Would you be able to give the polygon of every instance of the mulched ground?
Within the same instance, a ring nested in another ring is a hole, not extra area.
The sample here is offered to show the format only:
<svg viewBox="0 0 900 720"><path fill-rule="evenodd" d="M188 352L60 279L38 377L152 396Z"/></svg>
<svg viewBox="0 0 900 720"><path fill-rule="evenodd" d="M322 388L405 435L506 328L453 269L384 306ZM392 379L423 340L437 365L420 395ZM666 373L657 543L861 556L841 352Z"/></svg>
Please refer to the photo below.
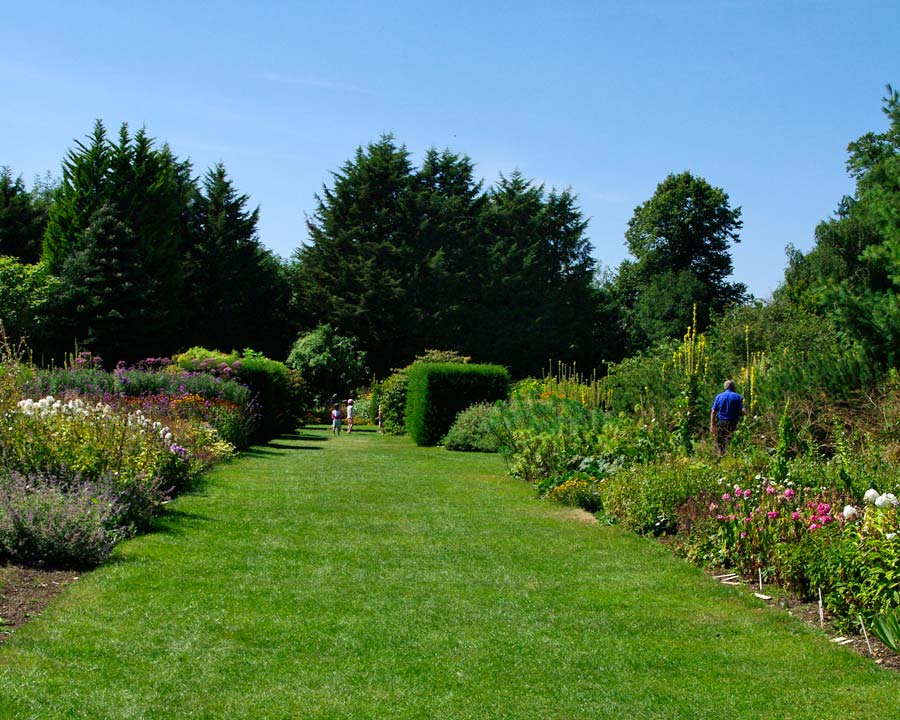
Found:
<svg viewBox="0 0 900 720"><path fill-rule="evenodd" d="M40 613L65 586L79 578L79 572L69 571L33 569L14 566L0 566L0 646L19 627ZM794 598L778 595L765 602L779 608L815 627L819 627L832 639L843 638L838 642L885 667L900 673L900 654L893 653L874 637L869 634L868 643L862 634L841 634L836 631L827 613L824 613L824 623L820 625L818 603L805 603ZM758 587L748 579L739 579L736 586L749 593L758 592ZM712 577L720 576L726 571L709 571ZM768 591L764 588L763 595Z"/></svg>

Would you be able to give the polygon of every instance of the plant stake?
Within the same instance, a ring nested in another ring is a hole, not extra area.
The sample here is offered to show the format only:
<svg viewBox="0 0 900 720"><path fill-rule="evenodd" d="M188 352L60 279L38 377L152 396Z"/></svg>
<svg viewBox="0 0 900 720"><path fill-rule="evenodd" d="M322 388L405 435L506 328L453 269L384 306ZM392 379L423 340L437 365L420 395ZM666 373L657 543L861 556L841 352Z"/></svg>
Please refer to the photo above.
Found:
<svg viewBox="0 0 900 720"><path fill-rule="evenodd" d="M859 613L858 618L863 631L864 636L870 655L873 655L873 652L861 614Z"/></svg>
<svg viewBox="0 0 900 720"><path fill-rule="evenodd" d="M818 590L819 599L819 603L818 607L819 611L820 627L824 627L824 619L823 608L822 591L820 587Z"/></svg>

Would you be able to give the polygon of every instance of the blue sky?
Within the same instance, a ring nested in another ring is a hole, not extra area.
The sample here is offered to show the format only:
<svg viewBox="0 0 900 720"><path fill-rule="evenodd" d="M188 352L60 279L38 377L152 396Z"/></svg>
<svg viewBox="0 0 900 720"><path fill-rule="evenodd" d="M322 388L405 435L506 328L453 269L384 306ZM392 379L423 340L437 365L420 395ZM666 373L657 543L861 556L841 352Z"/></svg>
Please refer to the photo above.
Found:
<svg viewBox="0 0 900 720"><path fill-rule="evenodd" d="M63 155L101 118L113 133L124 122L170 144L177 157L191 159L198 175L221 160L240 191L260 206L260 239L285 258L307 239L304 217L314 209L314 196L356 149L389 132L410 150L416 163L430 146L470 156L487 185L516 169L548 188L571 187L590 222L588 233L598 261L613 270L628 255L623 236L630 216L668 174L688 170L725 190L743 213L742 243L733 247L734 278L766 298L783 278L786 245L809 249L816 224L830 216L852 185L844 170L847 143L865 133L887 128L880 109L886 83L900 84L900 3L883 1L741 0L594 2L407 2L107 2L4 3L0 28L0 71L4 80L0 162L30 183L36 174L58 174Z"/></svg>

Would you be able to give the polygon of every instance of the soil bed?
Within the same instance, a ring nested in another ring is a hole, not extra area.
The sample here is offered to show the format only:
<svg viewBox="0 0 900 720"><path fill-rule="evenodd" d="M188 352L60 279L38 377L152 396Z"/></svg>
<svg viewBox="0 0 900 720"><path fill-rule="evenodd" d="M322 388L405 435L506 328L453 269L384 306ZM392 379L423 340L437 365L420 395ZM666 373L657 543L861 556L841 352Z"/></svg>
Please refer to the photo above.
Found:
<svg viewBox="0 0 900 720"><path fill-rule="evenodd" d="M40 613L65 586L79 577L79 573L75 571L35 569L10 566L0 566L0 644L4 643L15 630Z"/></svg>

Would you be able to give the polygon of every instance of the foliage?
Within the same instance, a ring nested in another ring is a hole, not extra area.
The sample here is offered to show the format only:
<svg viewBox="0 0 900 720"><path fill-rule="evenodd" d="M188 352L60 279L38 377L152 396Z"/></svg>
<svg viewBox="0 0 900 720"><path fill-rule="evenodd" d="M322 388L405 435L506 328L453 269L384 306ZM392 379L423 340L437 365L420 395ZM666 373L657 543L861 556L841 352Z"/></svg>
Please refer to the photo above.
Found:
<svg viewBox="0 0 900 720"><path fill-rule="evenodd" d="M356 349L356 339L338 335L330 324L324 324L309 332L301 334L293 344L285 364L298 372L312 390L313 403L321 407L333 396L344 398L349 397L353 390L365 379L366 365L365 353Z"/></svg>
<svg viewBox="0 0 900 720"><path fill-rule="evenodd" d="M578 507L592 513L600 512L603 508L603 490L605 482L605 478L598 479L595 475L582 471L576 471L563 476L566 477L546 491L546 497L566 505Z"/></svg>
<svg viewBox="0 0 900 720"><path fill-rule="evenodd" d="M86 352L73 359L69 367L46 373L23 364L7 344L3 346L0 361L0 398L5 430L0 439L0 560L79 567L101 563L119 538L147 528L167 498L192 486L202 472L249 443L255 417L247 388L234 382L210 377L197 384L198 376L159 371L164 380L158 384L147 381L148 370L122 369L115 374L102 371L98 358ZM129 376L146 381L134 384L157 389L157 394L121 392L139 389L124 382ZM52 384L60 394L42 396L39 392L44 384ZM185 384L194 384L209 396L184 392ZM163 359L150 359L144 367L166 365Z"/></svg>
<svg viewBox="0 0 900 720"><path fill-rule="evenodd" d="M396 370L384 380L373 382L371 393L371 404L376 415L380 405L384 422L383 427L384 432L391 435L402 435L406 433L405 413L408 382L407 372L411 366L420 363L458 363L465 364L470 362L471 358L452 350L427 349L423 353L416 355L414 361L409 366Z"/></svg>
<svg viewBox="0 0 900 720"><path fill-rule="evenodd" d="M372 392L372 403L375 408L381 407L383 419L383 431L390 435L402 435L406 433L405 413L408 382L407 369L402 369L395 372L383 381L373 383Z"/></svg>
<svg viewBox="0 0 900 720"><path fill-rule="evenodd" d="M51 320L52 297L60 290L60 281L50 274L45 264L30 265L24 264L14 258L0 256L0 319L7 337L14 343L24 339L41 342Z"/></svg>
<svg viewBox="0 0 900 720"><path fill-rule="evenodd" d="M578 402L551 396L544 398L515 394L502 406L497 430L500 434L500 451L511 474L533 484L549 477L557 477L569 470L576 470L586 458L597 454L599 440L605 426L606 416L602 411L589 409Z"/></svg>
<svg viewBox="0 0 900 720"><path fill-rule="evenodd" d="M123 532L118 524L122 514L119 494L111 477L107 475L92 482L84 482L79 478L63 480L49 475L28 475L14 472L0 475L0 559L20 564L83 568L95 566L106 559Z"/></svg>
<svg viewBox="0 0 900 720"><path fill-rule="evenodd" d="M895 652L900 653L900 610L896 610L875 617L872 621L871 629L876 636L888 647Z"/></svg>
<svg viewBox="0 0 900 720"><path fill-rule="evenodd" d="M11 168L0 166L0 256L10 256L25 264L37 263L41 254L41 241L48 213L50 188L38 181L29 193L21 177L13 179Z"/></svg>
<svg viewBox="0 0 900 720"><path fill-rule="evenodd" d="M207 372L213 375L237 379L249 387L260 418L255 433L255 439L268 440L282 433L292 431L302 420L306 409L297 405L305 396L304 386L298 378L291 376L285 364L269 359L250 349L229 354L198 347L194 347L173 358L178 367L191 372Z"/></svg>
<svg viewBox="0 0 900 720"><path fill-rule="evenodd" d="M699 324L701 332L709 326L710 315L744 298L747 289L744 285L726 281L732 272L732 262L728 247L730 242L739 242L741 208L730 208L728 194L686 171L678 175L669 175L657 188L652 198L636 209L626 232L628 247L635 261L624 261L619 271L618 285L621 298L630 319L631 333L637 348L682 334L691 324L690 307L697 305L703 309Z"/></svg>
<svg viewBox="0 0 900 720"><path fill-rule="evenodd" d="M499 439L496 427L501 410L488 403L476 403L458 414L452 425L440 443L449 450L460 451L497 452L499 448Z"/></svg>
<svg viewBox="0 0 900 720"><path fill-rule="evenodd" d="M604 508L608 516L617 520L624 526L639 533L657 535L675 532L678 526L678 509L690 498L713 486L717 475L716 469L700 464L665 464L637 465L623 469L611 476L604 485L603 496Z"/></svg>
<svg viewBox="0 0 900 720"><path fill-rule="evenodd" d="M290 293L284 269L276 258L261 244L257 232L259 208L249 209L250 196L238 192L223 165L218 163L207 171L191 207L191 224L182 261L184 277L183 330L193 343L208 347L235 348L250 345L278 358L284 352L287 308Z"/></svg>
<svg viewBox="0 0 900 720"><path fill-rule="evenodd" d="M509 387L509 375L505 368L496 365L447 363L417 363L408 370L406 414L407 429L417 445L436 445L451 427L458 413L476 402L492 402L507 398Z"/></svg>
<svg viewBox="0 0 900 720"><path fill-rule="evenodd" d="M504 364L516 375L538 371L549 355L569 361L593 359L592 332L597 306L593 279L594 261L585 234L587 225L571 192L546 191L517 173L501 178L495 187L483 193L470 159L450 152L427 151L422 167L414 168L409 151L390 136L385 136L356 152L317 198L317 209L308 223L310 242L293 256L294 309L305 328L327 321L342 335L355 337L368 356L373 373L380 376L405 365L424 347L450 348L473 355L483 361Z"/></svg>

